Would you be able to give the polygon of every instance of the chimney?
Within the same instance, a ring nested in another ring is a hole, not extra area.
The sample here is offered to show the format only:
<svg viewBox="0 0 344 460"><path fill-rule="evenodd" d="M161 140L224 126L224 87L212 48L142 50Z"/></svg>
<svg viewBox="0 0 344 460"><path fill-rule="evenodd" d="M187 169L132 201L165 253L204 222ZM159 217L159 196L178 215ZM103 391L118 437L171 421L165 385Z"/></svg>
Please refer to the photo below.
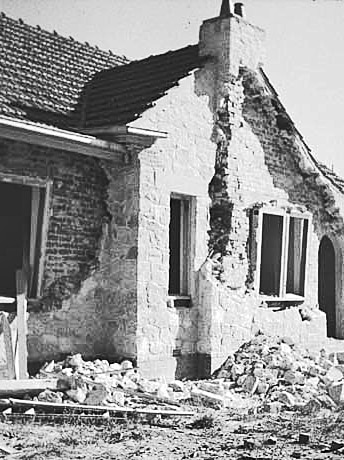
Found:
<svg viewBox="0 0 344 460"><path fill-rule="evenodd" d="M232 13L232 6L230 0L222 0L221 8L219 17L220 16L221 18L225 17L229 17Z"/></svg>
<svg viewBox="0 0 344 460"><path fill-rule="evenodd" d="M240 2L238 2L234 4L234 14L235 14L245 19L245 13L244 4Z"/></svg>
<svg viewBox="0 0 344 460"><path fill-rule="evenodd" d="M222 0L220 16L204 21L200 29L199 49L201 56L213 56L217 61L216 77L224 82L229 80L231 76L238 76L240 67L246 67L255 71L263 62L265 53L264 45L265 39L265 32L260 28L249 23L244 17L244 8L242 3L236 3L233 10L230 0Z"/></svg>

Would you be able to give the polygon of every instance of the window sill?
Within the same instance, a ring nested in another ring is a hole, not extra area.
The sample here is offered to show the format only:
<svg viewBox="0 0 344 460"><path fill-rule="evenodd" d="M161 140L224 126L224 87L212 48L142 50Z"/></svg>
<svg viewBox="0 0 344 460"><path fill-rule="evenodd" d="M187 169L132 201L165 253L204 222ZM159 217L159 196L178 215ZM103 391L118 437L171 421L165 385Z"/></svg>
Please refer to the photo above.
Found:
<svg viewBox="0 0 344 460"><path fill-rule="evenodd" d="M286 295L282 297L276 296L272 296L264 295L260 294L260 299L264 301L269 303L282 302L291 302L295 303L295 302L299 303L304 302L305 298L302 296L294 294L286 294Z"/></svg>
<svg viewBox="0 0 344 460"><path fill-rule="evenodd" d="M190 308L191 306L191 298L190 296L178 295L169 295L167 299L167 306L171 308L181 307L185 307Z"/></svg>

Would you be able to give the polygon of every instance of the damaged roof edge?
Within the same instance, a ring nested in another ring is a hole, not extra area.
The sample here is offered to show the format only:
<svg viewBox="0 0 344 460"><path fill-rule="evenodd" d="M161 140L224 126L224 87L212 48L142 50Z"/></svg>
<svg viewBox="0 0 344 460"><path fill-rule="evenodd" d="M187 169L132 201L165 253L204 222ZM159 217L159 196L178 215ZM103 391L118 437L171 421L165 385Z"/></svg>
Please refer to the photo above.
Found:
<svg viewBox="0 0 344 460"><path fill-rule="evenodd" d="M104 141L92 136L64 130L57 128L31 122L0 116L0 136L8 139L37 144L43 146L100 158L121 161L126 150L124 146L111 141Z"/></svg>
<svg viewBox="0 0 344 460"><path fill-rule="evenodd" d="M316 159L313 155L311 149L307 144L302 135L295 125L281 101L277 92L267 76L265 72L261 66L259 69L265 83L268 89L275 98L278 103L280 107L288 118L289 121L292 126L300 147L302 148L305 155L316 171L330 182L336 188L343 194L343 189L339 186L336 180L327 173L325 171L327 167L323 167Z"/></svg>

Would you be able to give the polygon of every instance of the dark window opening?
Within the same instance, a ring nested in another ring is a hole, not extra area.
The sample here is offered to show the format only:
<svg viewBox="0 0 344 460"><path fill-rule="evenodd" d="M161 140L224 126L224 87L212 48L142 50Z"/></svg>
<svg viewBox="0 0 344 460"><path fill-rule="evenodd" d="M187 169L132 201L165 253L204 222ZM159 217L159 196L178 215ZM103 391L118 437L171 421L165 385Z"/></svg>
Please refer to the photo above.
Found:
<svg viewBox="0 0 344 460"><path fill-rule="evenodd" d="M35 187L12 183L0 182L0 297L16 297L16 271L23 268L28 274L28 297L36 297L38 294L38 278L42 231L42 227L45 197L45 188L41 187Z"/></svg>
<svg viewBox="0 0 344 460"><path fill-rule="evenodd" d="M281 266L282 245L283 227L283 216L264 214L263 217L262 244L260 275L260 293L267 295L274 295L278 296L280 288Z"/></svg>
<svg viewBox="0 0 344 460"><path fill-rule="evenodd" d="M287 278L286 292L296 294L302 296L304 295L305 273L306 253L308 228L308 221L304 219L300 218L291 217L289 225L289 242L288 255Z"/></svg>
<svg viewBox="0 0 344 460"><path fill-rule="evenodd" d="M188 199L184 198L171 198L170 203L170 215L169 238L169 249L170 253L169 268L169 295L189 295L188 287L189 245L189 230L190 208L190 203Z"/></svg>
<svg viewBox="0 0 344 460"><path fill-rule="evenodd" d="M307 246L308 232L308 218L294 217L287 214L283 215L263 213L262 226L261 258L260 267L260 280L259 291L262 295L283 297L287 295L291 295L304 296Z"/></svg>

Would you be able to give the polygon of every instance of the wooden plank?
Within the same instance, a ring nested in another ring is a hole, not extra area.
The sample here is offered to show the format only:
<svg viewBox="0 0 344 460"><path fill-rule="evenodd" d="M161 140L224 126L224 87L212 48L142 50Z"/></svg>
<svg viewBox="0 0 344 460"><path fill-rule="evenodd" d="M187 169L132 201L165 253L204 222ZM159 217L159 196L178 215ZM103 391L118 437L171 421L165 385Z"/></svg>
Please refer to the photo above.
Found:
<svg viewBox="0 0 344 460"><path fill-rule="evenodd" d="M40 247L35 248L39 251L38 256L38 267L34 269L37 270L37 296L39 297L41 294L43 279L44 265L46 249L48 234L48 230L50 213L50 209L52 197L52 181L50 180L46 182L44 200L44 204L42 203L40 207L42 206L42 209L39 209L39 221L38 226L41 226L40 231Z"/></svg>
<svg viewBox="0 0 344 460"><path fill-rule="evenodd" d="M1 326L4 342L6 359L7 375L8 379L14 379L16 376L15 368L13 351L12 338L10 326L6 316L2 311L0 315Z"/></svg>
<svg viewBox="0 0 344 460"><path fill-rule="evenodd" d="M18 380L12 379L4 380L0 379L0 397L13 396L23 394L37 394L47 389L53 390L57 390L61 389L60 382L58 386L58 379L24 379Z"/></svg>
<svg viewBox="0 0 344 460"><path fill-rule="evenodd" d="M18 379L26 379L28 374L27 369L27 310L27 276L23 270L17 270L16 275L17 303L17 319L18 337L17 341L18 363Z"/></svg>
<svg viewBox="0 0 344 460"><path fill-rule="evenodd" d="M194 412L186 411L161 410L159 409L142 409L126 408L110 406L96 406L81 404L74 404L52 403L40 401L33 401L10 398L10 402L13 407L21 407L45 409L54 409L92 411L106 411L114 413L125 413L153 415L178 416L193 416Z"/></svg>

